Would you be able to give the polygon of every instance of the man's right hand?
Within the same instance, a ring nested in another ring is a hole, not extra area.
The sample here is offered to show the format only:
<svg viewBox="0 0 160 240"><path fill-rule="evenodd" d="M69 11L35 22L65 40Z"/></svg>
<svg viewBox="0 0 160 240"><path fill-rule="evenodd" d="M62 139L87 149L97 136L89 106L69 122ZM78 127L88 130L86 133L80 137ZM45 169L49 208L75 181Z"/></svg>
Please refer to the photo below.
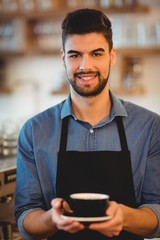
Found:
<svg viewBox="0 0 160 240"><path fill-rule="evenodd" d="M51 203L52 207L51 211L52 213L52 220L56 226L58 230L62 230L66 231L70 233L75 233L79 231L84 229L85 228L84 225L77 221L75 221L68 219L62 219L61 215L63 214L64 209L62 207L62 199L60 198L55 198L57 199L53 199Z"/></svg>

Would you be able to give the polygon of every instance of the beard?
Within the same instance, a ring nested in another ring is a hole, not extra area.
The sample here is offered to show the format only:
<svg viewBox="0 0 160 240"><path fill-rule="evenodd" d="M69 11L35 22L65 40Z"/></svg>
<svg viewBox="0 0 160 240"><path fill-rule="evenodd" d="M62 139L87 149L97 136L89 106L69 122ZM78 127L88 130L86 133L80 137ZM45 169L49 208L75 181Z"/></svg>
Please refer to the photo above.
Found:
<svg viewBox="0 0 160 240"><path fill-rule="evenodd" d="M73 79L70 79L68 76L68 80L75 92L81 96L86 97L94 97L98 95L102 92L106 85L107 85L110 73L110 66L109 69L108 75L105 79L99 72L89 71L83 71L74 74ZM91 88L89 84L82 87L78 86L76 83L76 79L79 75L79 77L84 74L90 74L94 75L98 77L98 84L93 88Z"/></svg>

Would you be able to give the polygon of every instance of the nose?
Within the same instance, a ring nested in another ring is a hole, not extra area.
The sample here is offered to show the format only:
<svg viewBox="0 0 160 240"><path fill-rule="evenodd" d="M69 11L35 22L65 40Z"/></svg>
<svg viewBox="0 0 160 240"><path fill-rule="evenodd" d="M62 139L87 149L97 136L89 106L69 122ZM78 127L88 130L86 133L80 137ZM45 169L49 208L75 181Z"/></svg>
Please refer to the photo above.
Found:
<svg viewBox="0 0 160 240"><path fill-rule="evenodd" d="M92 63L90 57L87 55L83 55L82 59L80 63L79 69L82 70L90 70L92 67Z"/></svg>

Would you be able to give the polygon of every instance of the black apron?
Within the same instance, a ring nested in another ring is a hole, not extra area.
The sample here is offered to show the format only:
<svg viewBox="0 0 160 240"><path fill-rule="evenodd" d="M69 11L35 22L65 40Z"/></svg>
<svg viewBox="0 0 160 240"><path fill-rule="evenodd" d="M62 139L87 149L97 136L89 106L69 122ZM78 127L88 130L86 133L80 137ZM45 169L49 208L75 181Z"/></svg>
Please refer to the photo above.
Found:
<svg viewBox="0 0 160 240"><path fill-rule="evenodd" d="M91 151L87 152L71 151L66 151L68 128L69 116L63 120L60 144L60 148L58 156L57 179L56 185L57 197L66 198L72 193L79 192L91 192L104 193L110 195L110 200L113 200L131 207L136 208L136 204L132 173L130 155L127 144L123 123L121 117L116 117L116 121L118 129L121 145L122 151ZM103 235L98 232L90 230L86 228L86 229L74 234L71 234L64 231L59 231L53 236L48 239L61 240L106 240L110 238ZM122 231L118 237L112 237L112 239L117 240L142 240L143 238L124 231Z"/></svg>

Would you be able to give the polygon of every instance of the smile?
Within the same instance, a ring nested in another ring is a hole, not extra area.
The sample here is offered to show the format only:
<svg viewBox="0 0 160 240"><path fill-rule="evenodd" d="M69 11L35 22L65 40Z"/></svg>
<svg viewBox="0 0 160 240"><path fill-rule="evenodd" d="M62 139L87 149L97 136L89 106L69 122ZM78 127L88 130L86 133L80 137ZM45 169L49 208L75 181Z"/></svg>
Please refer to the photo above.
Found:
<svg viewBox="0 0 160 240"><path fill-rule="evenodd" d="M87 81L89 81L97 77L98 73L81 73L77 74L77 77L82 80Z"/></svg>

